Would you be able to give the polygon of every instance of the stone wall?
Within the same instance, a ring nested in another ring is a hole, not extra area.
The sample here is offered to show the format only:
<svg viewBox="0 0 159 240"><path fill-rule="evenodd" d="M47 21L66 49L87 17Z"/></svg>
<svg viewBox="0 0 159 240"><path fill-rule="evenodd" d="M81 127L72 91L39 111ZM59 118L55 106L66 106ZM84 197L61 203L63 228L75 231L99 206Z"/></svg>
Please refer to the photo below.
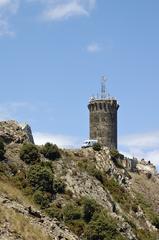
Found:
<svg viewBox="0 0 159 240"><path fill-rule="evenodd" d="M116 100L102 99L100 100L91 100L89 103L88 107L90 115L90 139L97 139L101 145L105 146L109 148L113 148L117 149L117 111L119 107L119 106Z"/></svg>

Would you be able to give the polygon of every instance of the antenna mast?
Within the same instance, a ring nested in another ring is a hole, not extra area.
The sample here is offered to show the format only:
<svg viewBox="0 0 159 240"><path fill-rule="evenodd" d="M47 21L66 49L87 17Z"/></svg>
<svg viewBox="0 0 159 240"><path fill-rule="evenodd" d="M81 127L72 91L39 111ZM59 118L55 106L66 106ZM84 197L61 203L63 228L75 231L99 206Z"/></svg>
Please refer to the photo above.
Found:
<svg viewBox="0 0 159 240"><path fill-rule="evenodd" d="M102 76L101 81L101 99L106 99L107 97L107 93L106 84L107 78L104 76Z"/></svg>

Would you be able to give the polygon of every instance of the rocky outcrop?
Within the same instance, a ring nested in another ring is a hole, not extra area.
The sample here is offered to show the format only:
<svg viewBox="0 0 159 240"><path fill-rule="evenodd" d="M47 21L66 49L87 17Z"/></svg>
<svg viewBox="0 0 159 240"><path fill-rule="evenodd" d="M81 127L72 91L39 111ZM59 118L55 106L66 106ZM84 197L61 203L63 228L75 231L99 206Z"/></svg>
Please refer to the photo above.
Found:
<svg viewBox="0 0 159 240"><path fill-rule="evenodd" d="M0 124L0 136L6 144L15 143L20 143L29 142L34 143L34 142L31 129L29 125L28 124L22 125L15 121L11 120L9 121L1 121Z"/></svg>
<svg viewBox="0 0 159 240"><path fill-rule="evenodd" d="M157 175L156 167L149 161L148 162L143 159L140 161L139 161L136 167L138 171L138 172L146 174L151 174L153 177L153 175Z"/></svg>
<svg viewBox="0 0 159 240"><path fill-rule="evenodd" d="M27 123L23 123L25 124L20 124L20 126L21 126L23 131L27 134L28 137L30 142L33 143L34 143L34 141L31 128Z"/></svg>
<svg viewBox="0 0 159 240"><path fill-rule="evenodd" d="M105 211L110 218L115 221L115 226L118 232L127 240L143 240L148 239L137 235L141 232L145 231L156 236L158 231L148 213L158 212L158 198L159 194L158 187L159 179L156 173L156 169L150 162L140 161L136 159L120 158L113 159L110 150L103 146L101 151L95 151L91 148L76 150L60 150L61 158L51 162L40 153L40 160L49 164L53 170L54 181L64 184L64 191L53 194L49 207L52 207L52 211L58 211L63 214L66 206L71 203L77 206L83 198L92 199ZM0 163L0 239L5 240L11 240L34 239L30 237L26 238L23 234L23 224L17 235L16 230L21 220L26 224L30 233L34 229L39 230L44 234L41 238L37 237L35 239L42 240L74 240L83 239L81 233L77 236L73 233L74 229L72 229L62 214L58 221L53 214L53 218L47 217L47 211L38 209L32 202L26 203L21 196L18 198L21 189L17 192L16 196L9 193L12 186L7 191L5 186L1 192L1 181L7 178L1 179L1 172L9 176L8 181L13 180L13 187L15 182L21 186L21 178L24 185L28 184L27 179L27 175L29 166L19 158L19 151L22 143L27 142L33 142L31 128L26 124L20 124L14 121L0 122L0 136L6 143L6 149L5 160ZM32 191L29 185L25 189L26 193ZM80 221L76 223L81 225ZM158 240L155 236L153 239ZM16 228L13 228L16 223Z"/></svg>
<svg viewBox="0 0 159 240"><path fill-rule="evenodd" d="M24 217L25 221L29 221L33 228L38 228L48 236L50 240L78 240L79 238L71 232L69 230L65 225L61 223L56 219L51 219L43 214L43 213L34 209L31 210L33 212L37 214L32 214L30 212L30 206L27 206L14 200L9 198L7 195L0 193L0 204L1 208L0 211L3 208L13 213L13 214L16 213L18 217L20 216L22 220ZM22 235L20 234L19 233L17 237L17 233L12 229L12 225L9 219L8 220L6 216L6 219L4 219L3 225L0 225L0 239L3 240L20 240L24 239ZM38 216L35 215L37 215L38 212Z"/></svg>

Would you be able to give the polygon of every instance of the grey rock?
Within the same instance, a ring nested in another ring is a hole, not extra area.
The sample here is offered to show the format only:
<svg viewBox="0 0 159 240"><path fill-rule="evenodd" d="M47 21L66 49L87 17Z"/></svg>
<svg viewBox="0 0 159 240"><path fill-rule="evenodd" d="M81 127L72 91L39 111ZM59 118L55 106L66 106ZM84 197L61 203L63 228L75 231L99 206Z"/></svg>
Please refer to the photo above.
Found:
<svg viewBox="0 0 159 240"><path fill-rule="evenodd" d="M0 124L0 138L2 138L6 144L15 143L20 144L26 142L34 143L34 142L31 129L29 125L27 124L20 124L17 122L13 120L9 120L11 121L1 121Z"/></svg>

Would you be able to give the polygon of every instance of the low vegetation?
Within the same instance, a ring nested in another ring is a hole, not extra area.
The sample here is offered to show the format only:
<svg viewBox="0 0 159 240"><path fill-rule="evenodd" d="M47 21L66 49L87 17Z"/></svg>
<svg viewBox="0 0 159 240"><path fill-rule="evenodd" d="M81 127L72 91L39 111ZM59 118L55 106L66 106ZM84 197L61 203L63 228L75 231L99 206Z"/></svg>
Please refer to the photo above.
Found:
<svg viewBox="0 0 159 240"><path fill-rule="evenodd" d="M120 168L124 168L122 164L122 160L124 159L124 155L122 155L122 154L117 151L119 150L113 149L110 150L110 155L112 160L116 166L116 167Z"/></svg>
<svg viewBox="0 0 159 240"><path fill-rule="evenodd" d="M4 159L5 150L5 146L3 141L4 140L0 139L0 161Z"/></svg>
<svg viewBox="0 0 159 240"><path fill-rule="evenodd" d="M100 151L102 148L100 143L96 143L94 144L93 145L93 150L98 151Z"/></svg>
<svg viewBox="0 0 159 240"><path fill-rule="evenodd" d="M46 158L48 158L50 160L55 160L61 157L61 154L59 148L58 149L57 145L50 143L46 143L43 147L42 145L41 152L45 157Z"/></svg>
<svg viewBox="0 0 159 240"><path fill-rule="evenodd" d="M69 156L65 156L63 152L55 145L48 143L41 147L38 147L32 144L22 144L20 151L20 158L24 161L19 163L8 161L0 161L0 187L11 199L16 199L18 202L29 201L24 205L35 206L40 209L45 214L52 218L57 218L60 222L64 222L71 231L78 235L81 240L126 240L122 233L118 227L118 223L106 209L93 199L88 197L81 198L81 194L77 197L71 189L67 189L63 177L69 170L69 167L73 166L73 170L69 171L77 177L78 177L78 171L84 171L84 176L93 178L97 180L99 185L108 193L109 192L111 197L110 201L113 207L113 212L124 217L125 221L129 223L133 230L139 240L157 240L156 235L146 230L138 229L135 220L136 214L139 210L139 205L146 216L156 228L159 228L159 218L152 208L139 193L134 199L123 183L122 185L118 179L118 175L112 174L103 168L100 168L96 161L95 157L85 157L80 155L80 151L75 154L71 151ZM22 225L26 229L23 234L23 239L44 239L48 240L49 236L45 235L42 231L35 229L32 228L25 218L17 213L12 215L16 218L15 228L12 219L10 221L17 234L22 230ZM123 157L117 150L111 150L111 159L114 163L113 166L116 171L122 174L126 173L121 164ZM5 146L0 144L0 150L1 148L3 157L5 153ZM28 226L32 232L28 233ZM101 151L98 147L95 151ZM120 206L121 212L117 206ZM5 183L2 184L1 180Z"/></svg>
<svg viewBox="0 0 159 240"><path fill-rule="evenodd" d="M132 210L133 207L136 206L133 199L132 198L129 193L124 187L119 184L117 180L113 177L111 177L104 172L98 169L97 168L94 162L90 162L92 161L86 159L82 159L82 161L79 161L78 164L79 168L83 171L85 171L90 175L94 177L99 181L100 181L103 186L105 190L109 190L113 198L125 211Z"/></svg>
<svg viewBox="0 0 159 240"><path fill-rule="evenodd" d="M136 233L137 238L140 240L157 240L158 238L157 239L157 234L149 231L146 229L137 229L135 233Z"/></svg>
<svg viewBox="0 0 159 240"><path fill-rule="evenodd" d="M78 168L79 166L80 170L85 171L90 175L94 177L102 183L103 183L104 179L103 181L103 175L104 175L102 171L98 169L97 168L94 162L93 162L89 159L80 159L82 160L78 162Z"/></svg>
<svg viewBox="0 0 159 240"><path fill-rule="evenodd" d="M146 201L146 200L141 193L137 193L136 196L138 203L141 207L144 213L151 223L158 229L159 229L159 217L157 213L155 213L154 209L153 209L151 204L149 203L151 202Z"/></svg>
<svg viewBox="0 0 159 240"><path fill-rule="evenodd" d="M25 163L30 164L34 164L40 161L40 157L38 148L33 144L31 143L27 143L23 144L20 150L20 157Z"/></svg>
<svg viewBox="0 0 159 240"><path fill-rule="evenodd" d="M60 208L59 209L56 205L50 207L47 211L50 217L58 217L58 219L62 219L69 228L76 234L83 239L88 240L112 240L110 239L119 240L126 240L117 230L116 226L117 222L112 219L103 207L99 206L94 200L87 198L83 198L79 200L77 199Z"/></svg>
<svg viewBox="0 0 159 240"><path fill-rule="evenodd" d="M5 226L5 231L4 229L3 234L4 234L6 230L6 235L7 237L9 232L11 234L15 237L12 239L20 239L29 240L27 239L34 240L51 240L50 236L45 232L41 230L40 226L36 226L31 224L29 221L29 219L23 215L11 209L0 206L0 226ZM10 228L8 229L7 230L7 225ZM7 239L9 238L4 238Z"/></svg>
<svg viewBox="0 0 159 240"><path fill-rule="evenodd" d="M28 181L34 190L38 190L45 191L52 193L53 192L53 188L54 178L52 169L49 165L43 164L37 164L32 166L31 166L27 175L27 177Z"/></svg>
<svg viewBox="0 0 159 240"><path fill-rule="evenodd" d="M38 190L36 190L33 195L33 198L35 203L40 205L42 209L49 207L50 202L52 201L52 197L50 193Z"/></svg>
<svg viewBox="0 0 159 240"><path fill-rule="evenodd" d="M109 217L106 211L102 211L98 213L97 213L93 216L92 220L88 226L86 228L85 232L85 236L87 240L100 240L98 239L105 240L113 240L111 239L118 240L124 240L125 238L118 232L116 227L117 223L118 222L114 221L110 216Z"/></svg>

